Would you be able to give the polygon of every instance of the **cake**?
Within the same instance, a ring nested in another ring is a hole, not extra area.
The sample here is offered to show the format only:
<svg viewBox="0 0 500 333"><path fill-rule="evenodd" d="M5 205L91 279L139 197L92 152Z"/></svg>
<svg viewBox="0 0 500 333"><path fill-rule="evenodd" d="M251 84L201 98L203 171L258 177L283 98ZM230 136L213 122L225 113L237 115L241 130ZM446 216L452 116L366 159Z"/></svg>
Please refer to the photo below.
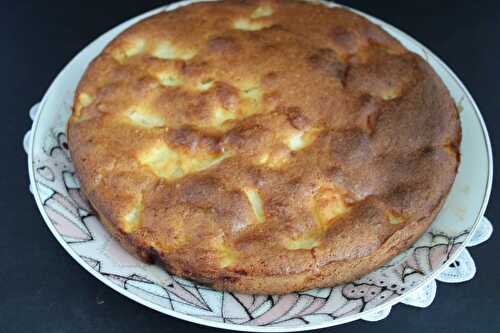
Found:
<svg viewBox="0 0 500 333"><path fill-rule="evenodd" d="M88 67L76 90L73 112L67 126L70 151L81 187L102 223L124 248L148 263L156 263L173 274L222 290L259 294L278 294L320 287L330 287L354 280L381 266L413 244L430 226L451 188L459 165L461 132L457 109L446 87L431 66L375 24L347 9L300 1L266 0L202 2L160 13L140 21L116 37Z"/></svg>

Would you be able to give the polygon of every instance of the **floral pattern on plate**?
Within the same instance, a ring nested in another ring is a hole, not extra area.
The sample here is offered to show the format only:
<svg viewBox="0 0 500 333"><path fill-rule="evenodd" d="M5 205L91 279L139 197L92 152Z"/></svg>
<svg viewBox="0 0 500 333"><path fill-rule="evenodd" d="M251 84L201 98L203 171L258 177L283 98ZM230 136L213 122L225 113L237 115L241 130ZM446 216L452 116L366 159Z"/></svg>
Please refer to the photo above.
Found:
<svg viewBox="0 0 500 333"><path fill-rule="evenodd" d="M94 214L88 202L80 190L69 152L64 131L53 129L43 145L43 155L36 158L35 177L45 210L56 230L71 247L91 268L120 287L129 291L164 308L209 320L241 325L274 326L291 326L330 321L372 309L402 295L407 290L417 285L424 278L443 265L465 240L469 230L450 235L433 228L422 237L417 244L396 258L389 264L355 282L333 288L324 288L278 296L274 295L249 295L217 291L169 274L155 266L144 264L126 252L104 229Z"/></svg>

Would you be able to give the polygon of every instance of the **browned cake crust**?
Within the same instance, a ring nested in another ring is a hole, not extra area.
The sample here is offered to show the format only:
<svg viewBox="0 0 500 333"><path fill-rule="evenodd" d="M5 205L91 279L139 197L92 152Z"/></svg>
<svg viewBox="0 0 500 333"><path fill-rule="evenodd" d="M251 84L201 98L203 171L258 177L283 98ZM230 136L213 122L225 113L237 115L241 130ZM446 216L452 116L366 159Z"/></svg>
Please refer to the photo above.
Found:
<svg viewBox="0 0 500 333"><path fill-rule="evenodd" d="M69 145L81 186L105 225L124 246L144 260L159 263L170 272L222 289L251 293L280 293L333 285L353 280L383 264L413 243L430 226L454 180L459 161L460 127L456 107L443 83L428 64L374 24L347 10L298 1L227 1L195 4L145 19L118 36L88 68L78 88L72 116L68 125Z"/></svg>

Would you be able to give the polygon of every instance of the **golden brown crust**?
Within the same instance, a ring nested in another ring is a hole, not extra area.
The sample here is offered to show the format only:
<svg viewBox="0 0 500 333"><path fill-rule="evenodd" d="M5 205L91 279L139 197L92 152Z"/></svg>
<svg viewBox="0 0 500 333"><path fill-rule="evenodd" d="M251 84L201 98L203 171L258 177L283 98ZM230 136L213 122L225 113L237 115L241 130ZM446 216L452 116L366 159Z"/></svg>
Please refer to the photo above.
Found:
<svg viewBox="0 0 500 333"><path fill-rule="evenodd" d="M108 229L129 250L144 260L158 262L171 272L223 289L253 293L281 293L348 282L378 267L413 243L428 228L452 185L459 162L460 127L456 108L445 86L429 65L378 27L348 10L301 2L299 1L228 1L201 3L159 14L138 23L117 37L90 65L78 87L72 116L68 125L69 146L83 190Z"/></svg>

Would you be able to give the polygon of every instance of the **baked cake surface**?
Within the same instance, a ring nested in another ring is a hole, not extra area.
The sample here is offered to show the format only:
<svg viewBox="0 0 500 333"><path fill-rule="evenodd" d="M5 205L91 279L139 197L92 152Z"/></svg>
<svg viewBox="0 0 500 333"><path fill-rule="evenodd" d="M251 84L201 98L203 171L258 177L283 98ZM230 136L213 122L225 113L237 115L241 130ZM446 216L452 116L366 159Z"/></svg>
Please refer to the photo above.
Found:
<svg viewBox="0 0 500 333"><path fill-rule="evenodd" d="M120 34L89 66L78 87L68 130L69 146L81 186L105 226L129 250L148 262L157 262L172 273L222 289L251 293L282 293L349 282L378 267L411 245L430 226L453 182L459 161L460 127L457 110L446 88L430 66L377 26L349 10L304 2L302 1L228 1L199 3L147 18Z"/></svg>

